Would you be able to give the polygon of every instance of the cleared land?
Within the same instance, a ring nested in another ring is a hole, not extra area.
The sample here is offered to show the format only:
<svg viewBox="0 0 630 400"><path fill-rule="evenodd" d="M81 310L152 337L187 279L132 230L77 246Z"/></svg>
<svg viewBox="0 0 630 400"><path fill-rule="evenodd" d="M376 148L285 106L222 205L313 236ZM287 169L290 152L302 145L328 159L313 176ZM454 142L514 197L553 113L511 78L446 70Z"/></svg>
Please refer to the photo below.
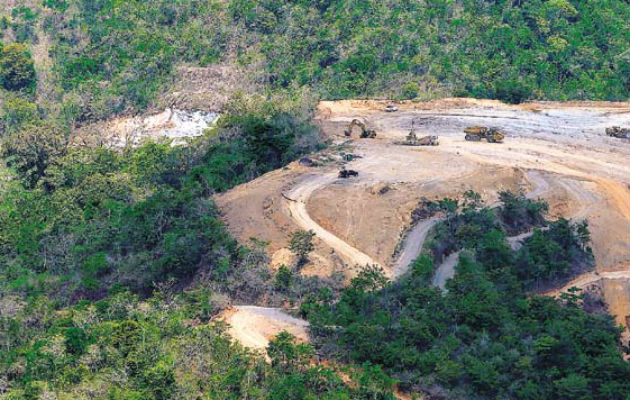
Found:
<svg viewBox="0 0 630 400"><path fill-rule="evenodd" d="M312 229L317 233L316 248L309 263L301 271L305 274L327 275L334 271L343 271L349 278L355 273L357 264L377 263L392 277L400 275L419 250L432 221L426 220L411 228L411 212L422 198L460 197L468 188L479 192L486 204L494 203L500 190L521 190L533 197L541 197L549 202L551 215L589 220L597 264L596 272L576 279L575 285L600 285L610 309L620 324L626 324L626 316L630 314L630 145L627 140L606 137L605 126L630 125L630 107L621 103L530 103L519 106L510 106L493 101L448 99L433 102L396 104L401 110L393 114L382 111L387 103L374 101L322 102L319 107L319 121L324 132L338 144L344 143L343 129L354 118L360 118L379 133L376 139L356 139L338 148L332 147L317 156L322 166L308 168L294 164L281 171L275 171L218 197L217 201L232 232L243 242L254 236L270 242L269 250L274 259L285 259L289 233L298 229ZM508 134L503 144L464 141L462 130L471 125L497 126ZM413 120L419 135L439 135L440 147L413 147L394 145L407 135ZM338 154L340 150L362 156L346 164L347 168L359 171L359 177L339 180L336 175L341 160Z"/></svg>

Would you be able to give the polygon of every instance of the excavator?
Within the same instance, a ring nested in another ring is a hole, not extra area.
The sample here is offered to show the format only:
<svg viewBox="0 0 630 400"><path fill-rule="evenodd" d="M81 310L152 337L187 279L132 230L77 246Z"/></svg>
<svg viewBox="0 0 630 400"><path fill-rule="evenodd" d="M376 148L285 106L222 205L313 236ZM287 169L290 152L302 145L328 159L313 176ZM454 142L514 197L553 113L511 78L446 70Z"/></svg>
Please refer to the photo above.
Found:
<svg viewBox="0 0 630 400"><path fill-rule="evenodd" d="M356 125L357 126L361 129L360 138L374 138L376 137L376 133L374 130L368 129L364 123L357 119L353 119L352 121L344 132L345 136L350 137L352 134L353 129Z"/></svg>
<svg viewBox="0 0 630 400"><path fill-rule="evenodd" d="M613 137L617 138L626 139L630 138L630 128L622 128L618 126L612 126L614 127L609 127L605 130L607 135Z"/></svg>
<svg viewBox="0 0 630 400"><path fill-rule="evenodd" d="M486 139L488 143L502 143L503 139L505 138L505 134L498 129L493 127L473 126L464 129L465 134L465 140L470 141L481 141L482 139Z"/></svg>

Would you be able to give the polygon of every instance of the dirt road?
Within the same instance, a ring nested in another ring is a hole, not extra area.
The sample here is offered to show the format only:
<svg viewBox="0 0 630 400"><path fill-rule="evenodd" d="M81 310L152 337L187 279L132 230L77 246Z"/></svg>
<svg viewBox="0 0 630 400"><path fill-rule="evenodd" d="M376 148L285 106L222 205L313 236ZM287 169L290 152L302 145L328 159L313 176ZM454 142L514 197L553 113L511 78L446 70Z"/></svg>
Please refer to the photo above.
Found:
<svg viewBox="0 0 630 400"><path fill-rule="evenodd" d="M396 279L406 273L409 269L412 263L420 254L427 236L433 226L439 222L441 218L429 218L431 219L424 220L414 225L404 240L403 247L398 258L393 266L391 275L392 279Z"/></svg>
<svg viewBox="0 0 630 400"><path fill-rule="evenodd" d="M545 295L556 296L564 292L573 287L584 288L588 287L590 285L606 280L630 280L630 269L626 270L609 272L589 272L581 275L565 285L564 287L544 293Z"/></svg>
<svg viewBox="0 0 630 400"><path fill-rule="evenodd" d="M432 281L433 286L438 287L443 290L445 289L445 285L447 280L451 278L455 275L455 267L459 260L459 251L449 254L438 268L437 268Z"/></svg>
<svg viewBox="0 0 630 400"><path fill-rule="evenodd" d="M300 182L284 195L284 205L298 226L305 230L312 230L318 239L323 241L344 258L348 264L364 266L367 265L376 265L380 264L366 254L355 248L328 231L318 224L311 218L306 209L306 205L312 193L318 189L330 184L337 179L335 172L324 175L318 175L310 176Z"/></svg>
<svg viewBox="0 0 630 400"><path fill-rule="evenodd" d="M523 189L531 197L543 197L550 205L550 216L588 218L598 270L603 282L629 281L630 263L630 142L605 136L604 127L614 125L630 125L630 109L626 103L534 103L512 106L486 100L446 99L432 102L399 104L399 113L382 112L385 103L373 101L321 102L319 121L324 132L334 141L344 142L343 129L354 118L360 118L377 131L377 139L356 139L349 151L362 157L347 165L360 172L357 178L338 180L336 174L339 162L332 150L323 158L332 160L317 168L305 169L292 166L280 172L268 174L251 183L236 188L217 199L232 232L244 242L252 236L269 240L272 253L286 247L289 233L298 228L315 230L319 243L312 255L312 261L301 272L312 274L327 274L333 271L345 271L350 278L354 272L352 264L379 264L394 278L400 276L417 255L433 221L425 221L412 228L396 263L390 260L401 234L411 225L410 215L420 198L458 197L467 190L476 190L488 205L496 202L498 191ZM462 129L470 125L498 126L508 134L503 144L464 141ZM625 284L607 284L605 295L619 323L625 323L623 311L630 309L630 297ZM409 131L413 120L419 135L440 135L440 146L430 147L396 146L394 142L402 140ZM281 198L279 188L285 195L294 201Z"/></svg>

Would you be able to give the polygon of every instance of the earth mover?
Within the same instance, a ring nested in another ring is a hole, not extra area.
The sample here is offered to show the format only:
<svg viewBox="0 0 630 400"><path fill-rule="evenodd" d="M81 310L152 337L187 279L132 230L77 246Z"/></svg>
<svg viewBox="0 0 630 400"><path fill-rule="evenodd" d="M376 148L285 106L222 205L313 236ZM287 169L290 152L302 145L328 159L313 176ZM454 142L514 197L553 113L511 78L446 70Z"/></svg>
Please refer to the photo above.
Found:
<svg viewBox="0 0 630 400"><path fill-rule="evenodd" d="M630 138L630 128L622 128L618 126L614 126L612 127L606 128L606 133L607 135L612 137L626 139Z"/></svg>
<svg viewBox="0 0 630 400"><path fill-rule="evenodd" d="M340 178L348 178L352 176L358 176L358 172L354 170L348 170L344 168L343 168L339 171L338 176Z"/></svg>
<svg viewBox="0 0 630 400"><path fill-rule="evenodd" d="M353 119L352 121L344 132L345 136L350 137L352 134L353 129L356 125L357 126L361 129L360 138L374 138L376 137L376 133L374 130L368 129L364 123L357 119Z"/></svg>
<svg viewBox="0 0 630 400"><path fill-rule="evenodd" d="M417 137L414 126L412 120L412 127L410 133L406 136L406 140L403 144L411 146L435 146L439 145L439 141L437 136L430 135L419 138Z"/></svg>
<svg viewBox="0 0 630 400"><path fill-rule="evenodd" d="M488 143L501 143L505 137L504 133L503 133L496 128L491 127L473 126L464 129L465 134L465 140L470 141L481 141L482 139L486 139Z"/></svg>

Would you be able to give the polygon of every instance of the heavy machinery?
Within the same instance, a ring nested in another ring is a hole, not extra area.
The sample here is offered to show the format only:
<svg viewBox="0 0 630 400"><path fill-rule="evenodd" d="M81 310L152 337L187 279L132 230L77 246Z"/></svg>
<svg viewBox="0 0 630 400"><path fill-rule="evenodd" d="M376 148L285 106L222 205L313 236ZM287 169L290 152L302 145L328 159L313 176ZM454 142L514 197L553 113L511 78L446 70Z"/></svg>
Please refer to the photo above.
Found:
<svg viewBox="0 0 630 400"><path fill-rule="evenodd" d="M464 129L465 134L465 140L470 141L481 141L482 139L486 139L488 143L501 143L505 137L504 133L502 133L499 129L492 127L473 126Z"/></svg>
<svg viewBox="0 0 630 400"><path fill-rule="evenodd" d="M340 152L339 154L342 160L345 161L352 161L355 159L362 158L362 156L355 154L343 152Z"/></svg>
<svg viewBox="0 0 630 400"><path fill-rule="evenodd" d="M354 170L348 170L344 168L340 169L338 176L340 178L348 178L352 176L358 176L358 172Z"/></svg>
<svg viewBox="0 0 630 400"><path fill-rule="evenodd" d="M356 125L357 126L361 129L360 138L374 138L376 137L376 133L374 130L368 129L364 123L357 119L353 119L352 121L344 132L345 136L350 137L352 134L353 129Z"/></svg>
<svg viewBox="0 0 630 400"><path fill-rule="evenodd" d="M414 125L414 121L412 121L412 127L410 133L406 137L406 141L401 144L412 146L435 146L439 145L439 141L437 136L433 136L431 135L418 138L416 134Z"/></svg>
<svg viewBox="0 0 630 400"><path fill-rule="evenodd" d="M630 138L630 128L622 128L618 126L613 126L605 129L607 135L612 137L626 139Z"/></svg>
<svg viewBox="0 0 630 400"><path fill-rule="evenodd" d="M427 135L418 139L416 145L423 146L435 146L439 145L439 141L438 136L431 135Z"/></svg>

